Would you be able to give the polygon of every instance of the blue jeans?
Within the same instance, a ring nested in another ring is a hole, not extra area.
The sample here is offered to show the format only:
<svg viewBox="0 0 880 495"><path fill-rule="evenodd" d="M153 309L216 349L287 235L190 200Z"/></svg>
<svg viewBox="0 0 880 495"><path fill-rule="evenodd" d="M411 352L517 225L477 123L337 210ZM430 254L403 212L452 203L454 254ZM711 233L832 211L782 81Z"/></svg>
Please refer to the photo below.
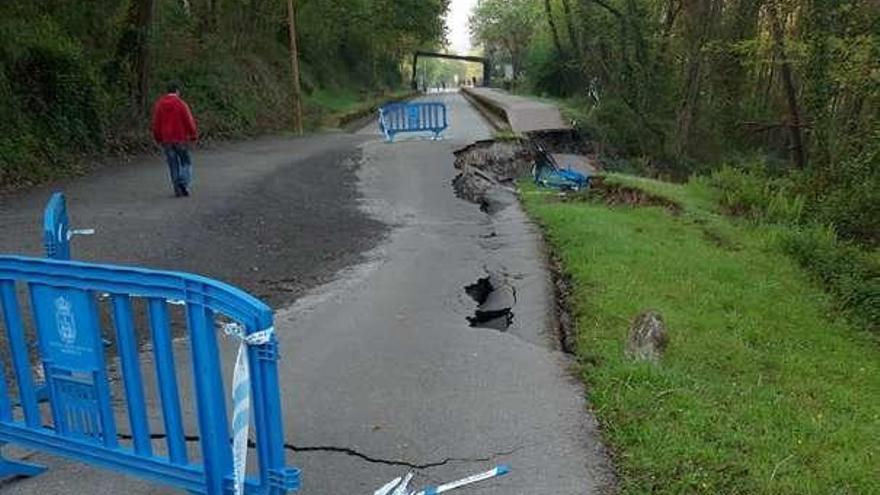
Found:
<svg viewBox="0 0 880 495"><path fill-rule="evenodd" d="M176 193L184 188L188 188L192 178L192 169L191 158L187 147L183 144L164 144L163 146L170 173L171 181Z"/></svg>

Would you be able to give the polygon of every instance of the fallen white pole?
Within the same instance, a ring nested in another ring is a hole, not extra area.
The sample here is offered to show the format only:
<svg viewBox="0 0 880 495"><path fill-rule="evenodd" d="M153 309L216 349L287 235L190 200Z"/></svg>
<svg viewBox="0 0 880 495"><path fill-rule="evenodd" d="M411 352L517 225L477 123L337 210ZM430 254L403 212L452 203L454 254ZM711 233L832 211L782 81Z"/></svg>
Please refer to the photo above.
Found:
<svg viewBox="0 0 880 495"><path fill-rule="evenodd" d="M508 465L500 465L488 471L435 487L428 487L413 495L435 495L468 485L506 474L510 471Z"/></svg>

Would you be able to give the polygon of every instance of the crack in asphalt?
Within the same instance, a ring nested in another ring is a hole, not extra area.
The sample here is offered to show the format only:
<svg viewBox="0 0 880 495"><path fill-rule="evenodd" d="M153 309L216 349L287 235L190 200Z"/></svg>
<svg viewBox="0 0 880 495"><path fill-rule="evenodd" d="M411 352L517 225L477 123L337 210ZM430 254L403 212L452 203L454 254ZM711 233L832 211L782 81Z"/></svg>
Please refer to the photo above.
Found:
<svg viewBox="0 0 880 495"><path fill-rule="evenodd" d="M401 460L389 459L370 456L350 447L326 446L300 446L290 443L284 443L284 449L294 452L328 452L344 454L349 456L356 457L371 463L387 465L408 467L412 469L421 470L442 466L456 462L486 462L491 461L498 457L509 455L521 450L522 446L518 446L506 451L496 452L484 457L447 457L442 460L424 463L417 463ZM199 435L184 435L183 440L188 443L201 441ZM168 435L164 433L153 433L148 437L152 440L167 439ZM134 440L133 435L125 433L118 433L117 437L122 440ZM249 438L248 443L248 448L256 448L256 443Z"/></svg>
<svg viewBox="0 0 880 495"><path fill-rule="evenodd" d="M455 462L486 462L491 461L498 457L512 454L521 449L521 446L507 451L497 452L484 457L447 457L439 461L424 463L415 463L407 461L376 458L367 455L350 448L329 446L307 447L299 447L289 444L285 444L285 448L293 451L300 452L319 451L341 453L362 459L368 462L387 465L402 466L408 467L414 469L422 470L445 465Z"/></svg>

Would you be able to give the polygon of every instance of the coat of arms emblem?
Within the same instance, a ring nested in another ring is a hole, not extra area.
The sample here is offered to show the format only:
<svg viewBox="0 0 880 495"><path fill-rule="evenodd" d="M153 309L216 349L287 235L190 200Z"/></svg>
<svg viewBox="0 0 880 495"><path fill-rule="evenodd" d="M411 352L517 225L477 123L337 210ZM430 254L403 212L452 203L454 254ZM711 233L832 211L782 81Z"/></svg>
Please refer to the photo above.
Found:
<svg viewBox="0 0 880 495"><path fill-rule="evenodd" d="M76 341L76 325L70 301L62 296L55 299L56 322L59 337L64 344L71 345Z"/></svg>

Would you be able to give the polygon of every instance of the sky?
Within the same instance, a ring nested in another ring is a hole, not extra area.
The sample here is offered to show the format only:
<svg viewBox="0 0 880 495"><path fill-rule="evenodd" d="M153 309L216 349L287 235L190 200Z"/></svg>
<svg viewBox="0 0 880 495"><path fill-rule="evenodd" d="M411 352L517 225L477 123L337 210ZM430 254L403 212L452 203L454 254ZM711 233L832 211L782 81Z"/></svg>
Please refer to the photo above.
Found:
<svg viewBox="0 0 880 495"><path fill-rule="evenodd" d="M450 8L446 18L446 24L448 28L448 38L451 50L458 54L466 54L471 50L470 37L468 26L468 18L473 8L476 4L478 0L451 0L450 4Z"/></svg>

